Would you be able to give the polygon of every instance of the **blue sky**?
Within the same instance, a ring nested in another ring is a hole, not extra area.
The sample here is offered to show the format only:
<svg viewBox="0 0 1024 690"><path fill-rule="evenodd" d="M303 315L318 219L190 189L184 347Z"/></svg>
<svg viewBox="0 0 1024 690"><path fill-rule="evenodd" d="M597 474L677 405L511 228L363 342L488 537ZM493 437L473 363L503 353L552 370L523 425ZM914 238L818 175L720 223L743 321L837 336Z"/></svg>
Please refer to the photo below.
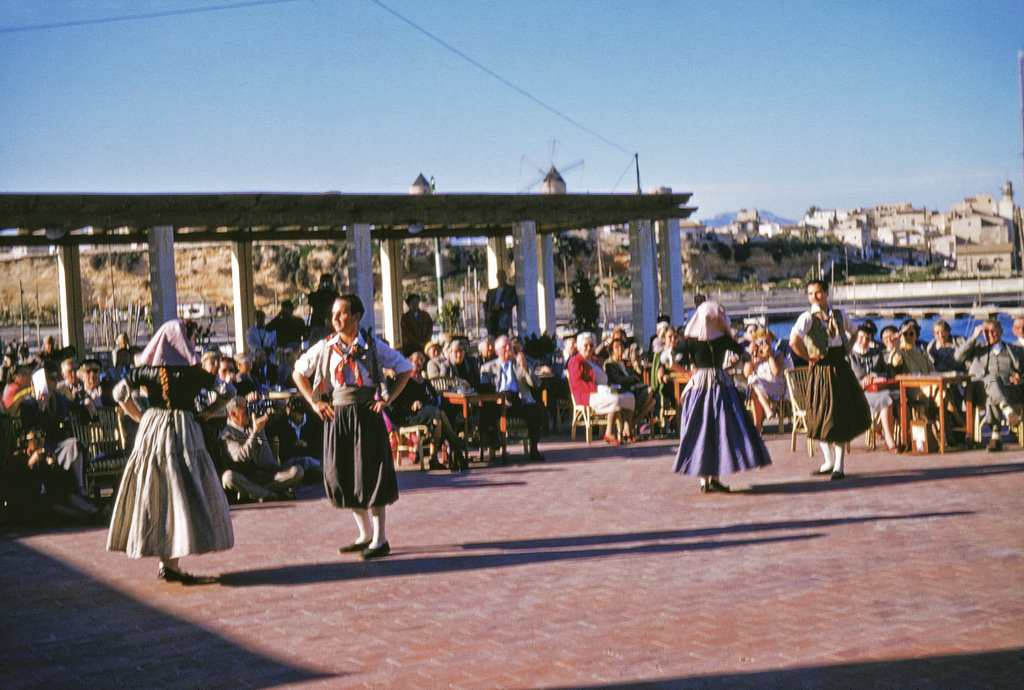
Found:
<svg viewBox="0 0 1024 690"><path fill-rule="evenodd" d="M811 205L842 208L904 201L942 211L968 195L997 193L1005 179L1012 180L1021 203L1021 135L1016 52L1024 47L1024 3L1017 0L970 2L842 2L472 1L424 2L375 0L307 0L249 3L239 0L0 0L0 192L168 192L323 191L405 193L419 172L435 177L438 192L522 192L542 176L535 167L564 166L569 192L635 192L634 152L638 154L642 187L691 191L700 218L751 206L796 219ZM528 94L529 98L394 16L396 12ZM138 14L160 15L123 21L92 21Z"/></svg>

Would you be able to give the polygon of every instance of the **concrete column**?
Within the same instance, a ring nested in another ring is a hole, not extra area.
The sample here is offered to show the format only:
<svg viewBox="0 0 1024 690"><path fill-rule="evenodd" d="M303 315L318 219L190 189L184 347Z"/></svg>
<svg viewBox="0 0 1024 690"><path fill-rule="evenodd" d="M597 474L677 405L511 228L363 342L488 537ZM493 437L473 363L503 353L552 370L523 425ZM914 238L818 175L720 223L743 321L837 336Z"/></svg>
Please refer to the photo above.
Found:
<svg viewBox="0 0 1024 690"><path fill-rule="evenodd" d="M361 328L365 328L376 333L372 271L372 256L371 225L362 223L347 226L346 230L348 282L350 290L359 296L363 303L365 311L360 323Z"/></svg>
<svg viewBox="0 0 1024 690"><path fill-rule="evenodd" d="M396 349L401 347L403 335L400 326L400 321L403 310L403 266L401 252L403 241L398 239L388 239L380 242L380 261L382 277L383 326L385 339Z"/></svg>
<svg viewBox="0 0 1024 690"><path fill-rule="evenodd" d="M235 352L246 352L245 334L249 327L253 326L255 308L254 304L253 255L252 241L242 241L240 242L231 242L231 267L232 265Z"/></svg>
<svg viewBox="0 0 1024 690"><path fill-rule="evenodd" d="M77 358L80 362L86 353L84 330L83 297L79 247L76 245L58 246L57 259L61 337L62 347L75 346Z"/></svg>
<svg viewBox="0 0 1024 690"><path fill-rule="evenodd" d="M660 281L660 312L670 315L672 325L682 324L685 316L679 219L669 219L656 222L658 262Z"/></svg>
<svg viewBox="0 0 1024 690"><path fill-rule="evenodd" d="M537 262L538 272L538 282L539 332L554 335L556 331L555 290L555 279L553 245L553 236L545 233L538 238Z"/></svg>
<svg viewBox="0 0 1024 690"><path fill-rule="evenodd" d="M156 226L148 230L148 248L149 252L152 318L154 331L167 321L177 317L177 304L174 253L173 226Z"/></svg>
<svg viewBox="0 0 1024 690"><path fill-rule="evenodd" d="M630 270L632 290L632 307L634 340L645 347L655 332L657 312L657 272L656 251L651 220L639 220L628 223L628 228L630 251Z"/></svg>
<svg viewBox="0 0 1024 690"><path fill-rule="evenodd" d="M539 252L535 221L523 221L516 224L513 231L516 291L518 299L517 313L518 333L522 338L542 332L539 320L538 297L539 276L537 258Z"/></svg>
<svg viewBox="0 0 1024 690"><path fill-rule="evenodd" d="M498 270L504 270L506 274L510 273L510 263L509 263L505 236L489 237L487 240L487 265L486 288L492 288L497 286L497 274Z"/></svg>

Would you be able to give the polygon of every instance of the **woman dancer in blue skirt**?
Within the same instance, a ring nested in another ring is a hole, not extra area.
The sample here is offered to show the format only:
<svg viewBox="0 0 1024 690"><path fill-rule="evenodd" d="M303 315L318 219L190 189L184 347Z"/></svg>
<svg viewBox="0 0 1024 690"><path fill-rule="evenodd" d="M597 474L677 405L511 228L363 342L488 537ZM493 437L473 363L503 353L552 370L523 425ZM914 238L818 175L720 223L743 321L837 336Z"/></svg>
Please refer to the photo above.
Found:
<svg viewBox="0 0 1024 690"><path fill-rule="evenodd" d="M680 442L673 469L678 473L700 477L701 492L729 492L729 488L718 480L721 475L769 465L771 460L767 450L740 395L722 366L727 351L742 353L742 347L731 337L728 317L720 304L712 300L704 300L686 326L683 338L676 354L663 352L663 363L677 372L685 372L687 364L693 364L695 368L679 400Z"/></svg>

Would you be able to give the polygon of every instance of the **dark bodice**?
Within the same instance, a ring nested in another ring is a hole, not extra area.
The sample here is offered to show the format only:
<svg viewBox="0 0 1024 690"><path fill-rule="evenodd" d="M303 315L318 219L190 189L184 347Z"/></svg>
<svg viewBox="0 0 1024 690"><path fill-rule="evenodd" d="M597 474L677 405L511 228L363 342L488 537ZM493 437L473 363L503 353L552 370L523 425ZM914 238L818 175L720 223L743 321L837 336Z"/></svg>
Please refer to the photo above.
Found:
<svg viewBox="0 0 1024 690"><path fill-rule="evenodd" d="M679 348L683 354L685 363L690 363L699 368L722 368L726 352L732 351L741 356L744 348L729 336L721 336L711 341L703 341L684 337Z"/></svg>
<svg viewBox="0 0 1024 690"><path fill-rule="evenodd" d="M132 370L126 378L129 386L134 389L146 387L150 406L163 409L194 410L194 398L204 389L212 390L216 388L216 377L198 366L170 366L166 367L144 366Z"/></svg>

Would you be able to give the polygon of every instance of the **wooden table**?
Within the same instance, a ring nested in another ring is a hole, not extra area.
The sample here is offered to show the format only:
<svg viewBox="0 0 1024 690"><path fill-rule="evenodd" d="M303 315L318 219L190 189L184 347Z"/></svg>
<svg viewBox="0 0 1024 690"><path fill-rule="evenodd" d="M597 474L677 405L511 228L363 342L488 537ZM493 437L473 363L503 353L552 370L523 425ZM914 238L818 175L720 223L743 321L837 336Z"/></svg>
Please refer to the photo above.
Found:
<svg viewBox="0 0 1024 690"><path fill-rule="evenodd" d="M938 407L939 428L937 441L939 452L944 454L946 442L946 413L947 391L952 386L970 382L972 380L969 375L950 372L934 372L925 374L901 374L896 377L899 384L900 394L900 441L908 451L913 452L910 431L910 424L908 400L908 389L916 389L935 388L934 394L929 393L928 397L935 400ZM969 394L966 398L966 417L968 425L973 418L973 407Z"/></svg>
<svg viewBox="0 0 1024 690"><path fill-rule="evenodd" d="M505 394L496 392L489 393L454 391L441 393L451 404L461 406L464 420L464 438L468 446L471 438L470 431L470 407L479 407L485 404L494 404L500 407L500 416L498 432L503 456L507 454L506 441L506 409L504 404ZM480 442L479 446L481 459L483 459L484 450L482 436L478 435Z"/></svg>

